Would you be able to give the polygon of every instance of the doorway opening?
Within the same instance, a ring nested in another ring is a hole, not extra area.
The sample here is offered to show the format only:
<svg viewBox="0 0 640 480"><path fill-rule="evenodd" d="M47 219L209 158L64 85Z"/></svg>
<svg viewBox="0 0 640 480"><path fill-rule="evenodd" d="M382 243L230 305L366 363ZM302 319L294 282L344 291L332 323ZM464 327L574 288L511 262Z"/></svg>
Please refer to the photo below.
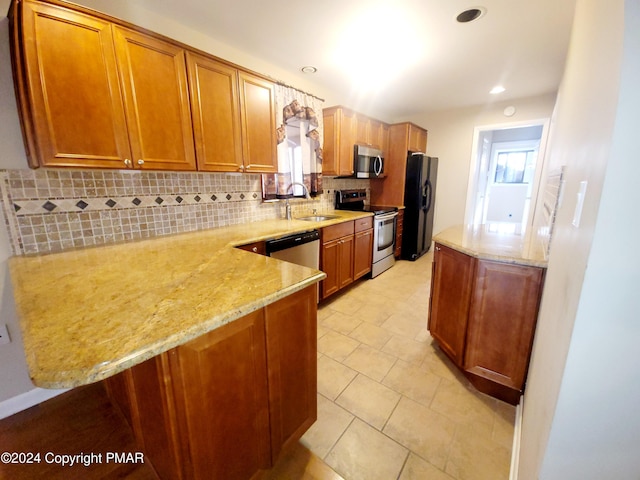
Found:
<svg viewBox="0 0 640 480"><path fill-rule="evenodd" d="M521 124L495 125L475 128L465 216L465 223L473 225L485 225L490 231L521 234L525 232L532 221L534 209L536 205L544 155L544 147L548 126L548 119Z"/></svg>

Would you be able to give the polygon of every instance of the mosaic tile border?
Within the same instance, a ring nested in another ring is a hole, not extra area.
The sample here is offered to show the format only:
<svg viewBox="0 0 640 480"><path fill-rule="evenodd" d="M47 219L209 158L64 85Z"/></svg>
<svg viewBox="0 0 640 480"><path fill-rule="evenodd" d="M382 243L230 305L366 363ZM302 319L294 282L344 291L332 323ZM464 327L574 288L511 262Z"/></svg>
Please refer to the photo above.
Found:
<svg viewBox="0 0 640 480"><path fill-rule="evenodd" d="M261 200L261 194L257 192L219 192L212 194L206 193L196 194L168 195L141 195L121 197L113 196L94 198L51 198L44 200L16 200L12 202L16 216L52 213L62 213L110 210L164 206L191 205L245 201L246 200Z"/></svg>
<svg viewBox="0 0 640 480"><path fill-rule="evenodd" d="M87 170L26 169L22 170L0 170L0 201L11 243L12 252L16 255L51 253L76 248L149 238L165 235L220 227L235 224L279 218L285 214L283 202L263 203L261 197L261 176L256 174L236 174L188 172L142 172ZM311 200L296 200L291 204L294 215L317 209L320 213L333 210L335 189L354 188L369 188L368 181L327 177L323 179L325 191L322 195Z"/></svg>

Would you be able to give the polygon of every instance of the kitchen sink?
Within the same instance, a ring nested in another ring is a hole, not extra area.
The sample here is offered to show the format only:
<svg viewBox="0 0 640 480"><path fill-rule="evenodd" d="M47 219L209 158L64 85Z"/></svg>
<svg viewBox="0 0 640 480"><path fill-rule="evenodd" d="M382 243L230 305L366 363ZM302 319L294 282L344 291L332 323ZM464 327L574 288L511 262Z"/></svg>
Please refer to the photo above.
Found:
<svg viewBox="0 0 640 480"><path fill-rule="evenodd" d="M298 220L309 221L313 221L317 222L329 220L339 218L339 216L337 215L311 215L309 216L299 217L295 218Z"/></svg>

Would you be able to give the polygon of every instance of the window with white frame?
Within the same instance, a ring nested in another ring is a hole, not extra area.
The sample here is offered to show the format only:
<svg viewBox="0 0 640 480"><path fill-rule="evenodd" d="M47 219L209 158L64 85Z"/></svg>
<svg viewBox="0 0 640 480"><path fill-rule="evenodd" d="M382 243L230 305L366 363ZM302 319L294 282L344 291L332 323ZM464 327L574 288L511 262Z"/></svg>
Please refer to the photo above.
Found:
<svg viewBox="0 0 640 480"><path fill-rule="evenodd" d="M519 150L497 151L494 183L503 184L528 183L532 182L535 169L535 163L538 152L534 149L523 149Z"/></svg>

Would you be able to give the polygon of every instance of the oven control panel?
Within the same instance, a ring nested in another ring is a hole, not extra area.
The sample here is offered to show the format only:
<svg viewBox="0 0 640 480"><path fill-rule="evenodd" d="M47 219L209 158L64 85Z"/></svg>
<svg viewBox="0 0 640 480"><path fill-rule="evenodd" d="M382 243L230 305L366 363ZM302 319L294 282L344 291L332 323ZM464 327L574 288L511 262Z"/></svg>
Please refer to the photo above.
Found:
<svg viewBox="0 0 640 480"><path fill-rule="evenodd" d="M366 193L366 189L350 189L346 190L336 190L335 209L352 209L346 204L352 204L358 202L364 204L367 195Z"/></svg>

